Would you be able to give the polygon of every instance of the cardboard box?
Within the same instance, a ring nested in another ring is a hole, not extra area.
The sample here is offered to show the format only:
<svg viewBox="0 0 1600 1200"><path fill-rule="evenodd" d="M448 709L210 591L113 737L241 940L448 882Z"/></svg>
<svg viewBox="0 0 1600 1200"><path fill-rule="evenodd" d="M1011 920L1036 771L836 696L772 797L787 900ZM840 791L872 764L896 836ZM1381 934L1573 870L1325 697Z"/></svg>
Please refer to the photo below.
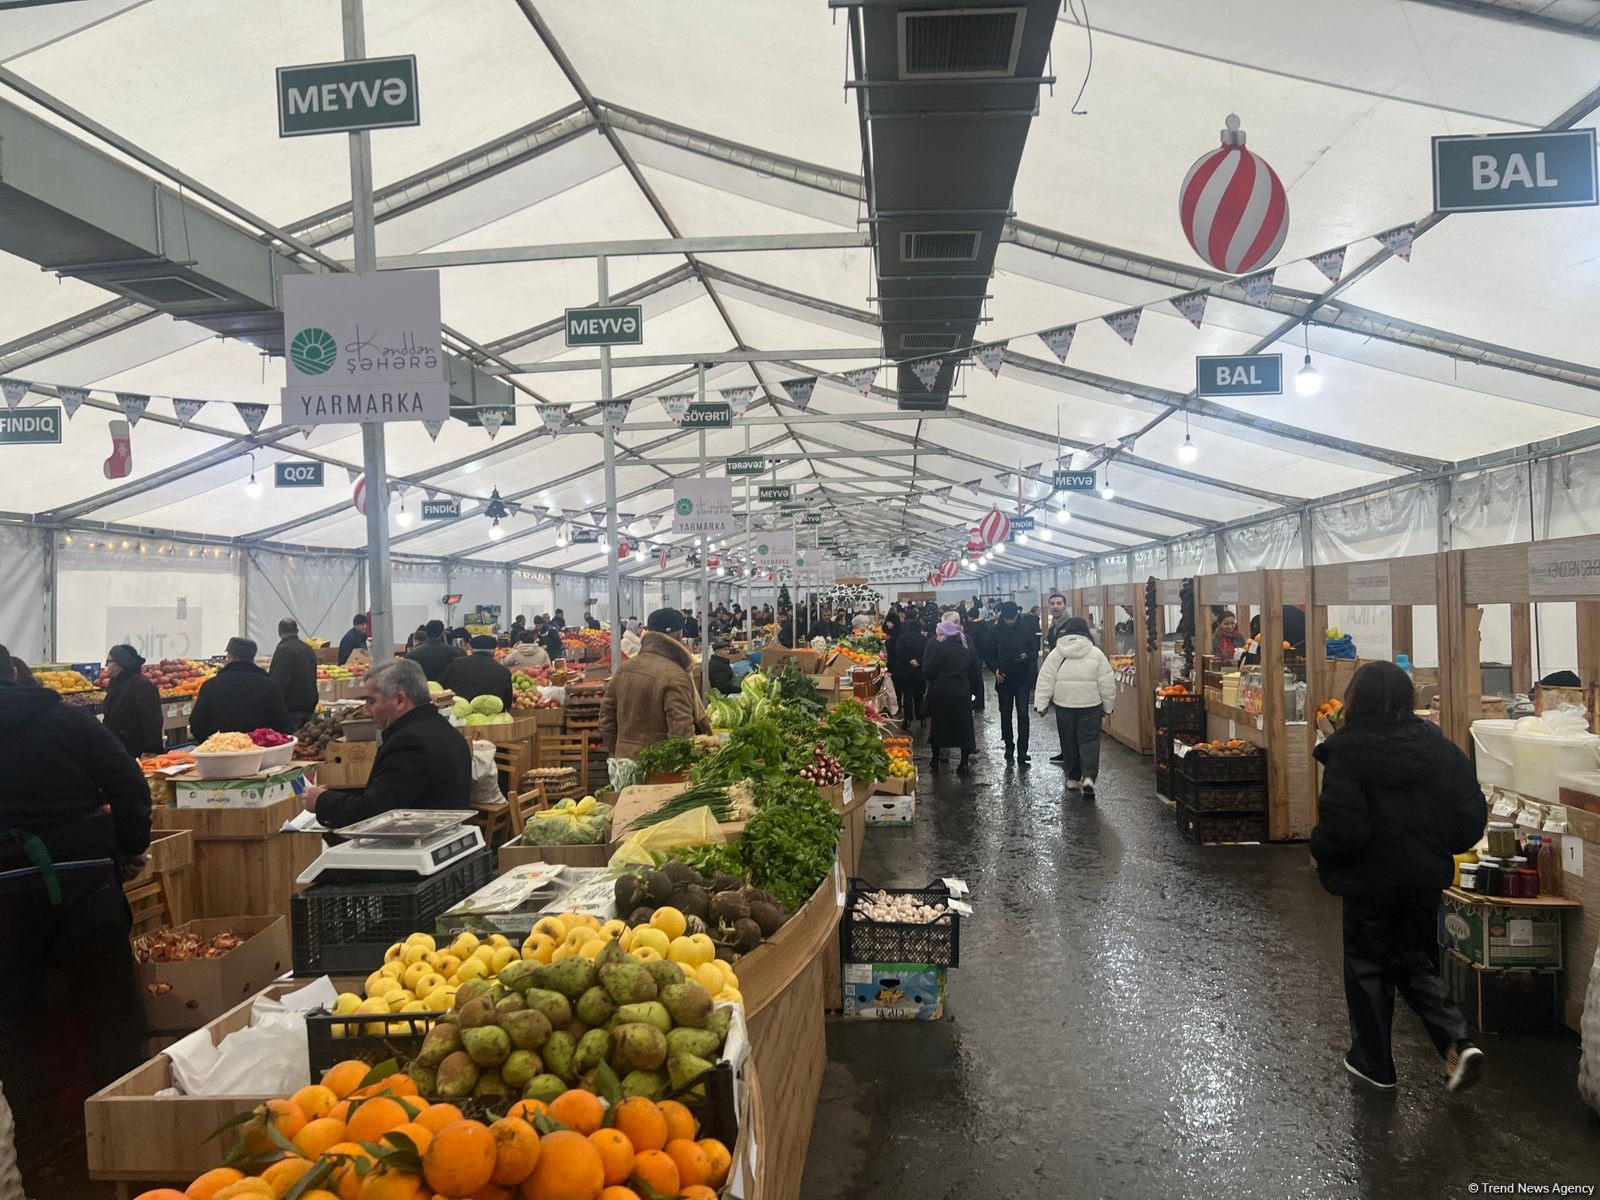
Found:
<svg viewBox="0 0 1600 1200"><path fill-rule="evenodd" d="M502 874L515 867L540 862L578 867L605 868L611 858L612 816L608 814L605 820L603 841L592 845L529 845L512 842L499 848L498 870Z"/></svg>
<svg viewBox="0 0 1600 1200"><path fill-rule="evenodd" d="M202 780L195 776L178 776L173 779L174 805L178 808L268 808L296 796L295 784L305 777L305 765L291 763L279 768L241 779Z"/></svg>
<svg viewBox="0 0 1600 1200"><path fill-rule="evenodd" d="M869 797L866 804L866 825L871 826L911 825L915 818L915 799L914 794L909 793L903 796L876 794Z"/></svg>
<svg viewBox="0 0 1600 1200"><path fill-rule="evenodd" d="M1473 963L1455 951L1446 951L1441 960L1442 974L1453 998L1471 1025L1482 1032L1508 1034L1550 1034L1557 1030L1558 970L1546 968L1486 968Z"/></svg>
<svg viewBox="0 0 1600 1200"><path fill-rule="evenodd" d="M175 927L208 938L228 930L245 938L244 943L218 958L138 965L140 991L147 1027L156 1032L185 1032L200 1028L267 987L291 969L290 936L287 919L281 916L244 916L194 921Z"/></svg>
<svg viewBox="0 0 1600 1200"><path fill-rule="evenodd" d="M1458 953L1471 962L1483 967L1560 967L1562 963L1561 909L1554 907L1542 907L1528 900L1519 904L1495 903L1498 898L1488 897L1478 901L1466 900L1454 891L1447 891L1442 898L1438 921L1439 945Z"/></svg>
<svg viewBox="0 0 1600 1200"><path fill-rule="evenodd" d="M943 1016L947 977L947 968L925 964L861 963L846 963L842 965L845 1017L880 1020L938 1020Z"/></svg>
<svg viewBox="0 0 1600 1200"><path fill-rule="evenodd" d="M321 786L338 789L359 789L365 787L377 754L379 743L372 741L347 741L341 738L330 741L315 769L316 782Z"/></svg>
<svg viewBox="0 0 1600 1200"><path fill-rule="evenodd" d="M913 794L915 789L915 776L907 777L896 777L892 776L879 781L873 785L873 795L885 795L900 796Z"/></svg>

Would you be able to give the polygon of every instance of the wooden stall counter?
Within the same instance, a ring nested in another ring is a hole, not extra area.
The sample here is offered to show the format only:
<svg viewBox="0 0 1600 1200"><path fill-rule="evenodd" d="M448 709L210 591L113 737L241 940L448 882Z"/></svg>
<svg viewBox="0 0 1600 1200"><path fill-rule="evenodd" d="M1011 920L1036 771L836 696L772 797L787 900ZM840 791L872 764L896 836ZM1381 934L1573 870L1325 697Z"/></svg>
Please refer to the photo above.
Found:
<svg viewBox="0 0 1600 1200"><path fill-rule="evenodd" d="M193 879L184 919L225 917L249 914L288 914L291 897L300 889L295 879L321 854L322 838L316 833L282 832L283 823L301 812L297 795L263 808L156 808L151 819L156 831L188 830L192 835L194 857Z"/></svg>

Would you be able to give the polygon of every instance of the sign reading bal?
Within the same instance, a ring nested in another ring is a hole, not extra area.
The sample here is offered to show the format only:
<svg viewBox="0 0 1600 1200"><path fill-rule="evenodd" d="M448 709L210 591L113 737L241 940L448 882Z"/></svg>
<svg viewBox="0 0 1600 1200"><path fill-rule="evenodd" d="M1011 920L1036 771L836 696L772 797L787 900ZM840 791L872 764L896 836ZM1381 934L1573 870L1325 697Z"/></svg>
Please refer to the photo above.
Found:
<svg viewBox="0 0 1600 1200"><path fill-rule="evenodd" d="M1201 397L1228 397L1282 394L1283 371L1281 353L1231 356L1196 356L1196 394Z"/></svg>
<svg viewBox="0 0 1600 1200"><path fill-rule="evenodd" d="M420 125L415 56L400 56L277 68L279 137L286 137Z"/></svg>
<svg viewBox="0 0 1600 1200"><path fill-rule="evenodd" d="M1512 209L1593 206L1600 204L1600 186L1597 182L1596 130L1586 128L1559 131L1435 137L1432 141L1433 155L1434 210L1438 212L1500 211Z"/></svg>

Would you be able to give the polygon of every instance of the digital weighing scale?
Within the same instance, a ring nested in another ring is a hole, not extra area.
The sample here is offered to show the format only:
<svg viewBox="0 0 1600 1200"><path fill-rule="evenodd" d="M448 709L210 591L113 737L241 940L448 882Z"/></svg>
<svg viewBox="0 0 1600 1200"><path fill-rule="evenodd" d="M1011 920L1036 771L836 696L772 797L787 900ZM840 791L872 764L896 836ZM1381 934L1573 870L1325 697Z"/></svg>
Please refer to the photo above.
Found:
<svg viewBox="0 0 1600 1200"><path fill-rule="evenodd" d="M410 882L436 874L483 849L485 844L480 827L463 824L475 815L472 809L394 810L333 831L346 841L328 848L297 878L302 886L316 882L328 884Z"/></svg>

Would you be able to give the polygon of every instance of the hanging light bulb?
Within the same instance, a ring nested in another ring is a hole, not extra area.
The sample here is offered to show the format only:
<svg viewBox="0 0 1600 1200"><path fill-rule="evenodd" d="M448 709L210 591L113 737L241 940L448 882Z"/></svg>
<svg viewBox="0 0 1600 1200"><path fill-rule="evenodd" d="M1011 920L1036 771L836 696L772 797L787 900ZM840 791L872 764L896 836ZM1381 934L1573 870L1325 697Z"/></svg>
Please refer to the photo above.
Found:
<svg viewBox="0 0 1600 1200"><path fill-rule="evenodd" d="M505 535L505 531L500 524L499 519L495 518L492 523L488 535L491 541L500 541Z"/></svg>
<svg viewBox="0 0 1600 1200"><path fill-rule="evenodd" d="M396 523L403 528L409 528L414 522L414 516L405 506L403 498L400 511L396 515Z"/></svg>
<svg viewBox="0 0 1600 1200"><path fill-rule="evenodd" d="M601 537L597 542L598 551L603 554L609 552L610 546L607 538Z"/></svg>
<svg viewBox="0 0 1600 1200"><path fill-rule="evenodd" d="M1297 395L1306 397L1318 394L1322 386L1322 379L1319 372L1312 364L1309 349L1309 327L1303 324L1305 354L1303 367L1296 373L1295 388Z"/></svg>
<svg viewBox="0 0 1600 1200"><path fill-rule="evenodd" d="M1069 509L1063 506L1057 513L1057 523L1064 525L1069 523L1072 515Z"/></svg>
<svg viewBox="0 0 1600 1200"><path fill-rule="evenodd" d="M1099 490L1099 495L1102 500L1107 501L1113 500L1115 496L1115 491L1109 478L1109 470L1102 478L1102 484Z"/></svg>
<svg viewBox="0 0 1600 1200"><path fill-rule="evenodd" d="M1185 464L1191 464L1195 462L1199 455L1198 447L1194 445L1190 437L1188 412L1185 412L1185 437L1183 442L1176 452L1176 456L1179 462Z"/></svg>
<svg viewBox="0 0 1600 1200"><path fill-rule="evenodd" d="M263 493L263 489L256 477L253 453L250 457L251 470L249 479L244 489L246 496L252 500L259 499Z"/></svg>
<svg viewBox="0 0 1600 1200"><path fill-rule="evenodd" d="M1053 540L1053 532L1046 526L1039 528L1038 532L1041 539L1047 542Z"/></svg>
<svg viewBox="0 0 1600 1200"><path fill-rule="evenodd" d="M993 553L997 555L1002 554L1004 550L1004 543L997 543L993 547Z"/></svg>

